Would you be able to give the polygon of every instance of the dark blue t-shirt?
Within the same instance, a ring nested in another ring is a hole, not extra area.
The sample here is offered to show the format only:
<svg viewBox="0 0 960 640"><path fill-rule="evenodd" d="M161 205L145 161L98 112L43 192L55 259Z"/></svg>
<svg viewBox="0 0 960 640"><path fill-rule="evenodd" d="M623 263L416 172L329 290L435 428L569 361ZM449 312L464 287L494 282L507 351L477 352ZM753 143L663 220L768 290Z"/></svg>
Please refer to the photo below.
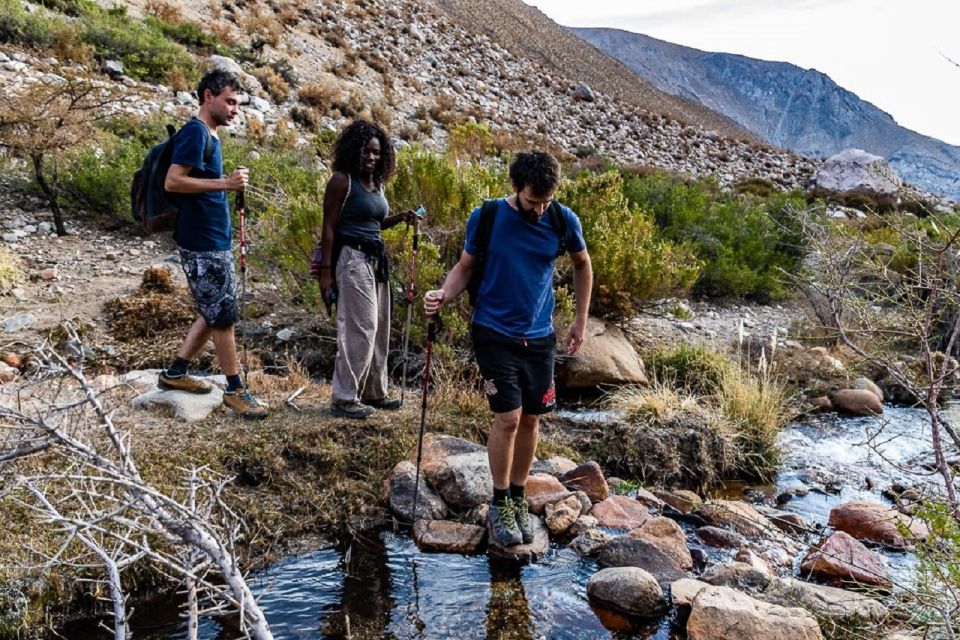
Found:
<svg viewBox="0 0 960 640"><path fill-rule="evenodd" d="M232 229L225 190L219 190L196 194L179 194L180 204L174 237L179 247L194 251L219 251L231 249ZM218 179L222 177L222 157L220 141L209 133L205 124L194 117L175 134L173 141L172 164L189 166L193 168L190 173L191 178ZM208 137L212 137L212 152L209 163L204 163L204 152Z"/></svg>
<svg viewBox="0 0 960 640"><path fill-rule="evenodd" d="M548 336L554 331L552 321L554 306L553 273L560 239L546 214L535 223L526 220L504 200L500 199L491 232L483 273L473 311L473 322L513 337L529 339ZM561 210L566 222L566 248L572 254L586 249L580 220L573 211L561 204ZM480 207L472 212L467 224L465 251L475 256L482 252L476 243L480 214Z"/></svg>

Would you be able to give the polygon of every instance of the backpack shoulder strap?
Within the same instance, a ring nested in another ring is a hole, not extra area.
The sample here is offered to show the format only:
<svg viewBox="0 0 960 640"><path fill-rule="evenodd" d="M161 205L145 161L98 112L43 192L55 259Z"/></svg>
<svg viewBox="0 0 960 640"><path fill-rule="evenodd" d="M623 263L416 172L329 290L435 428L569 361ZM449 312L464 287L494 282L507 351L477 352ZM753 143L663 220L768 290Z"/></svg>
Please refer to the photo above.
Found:
<svg viewBox="0 0 960 640"><path fill-rule="evenodd" d="M551 226L559 238L559 242L557 256L561 256L567 252L567 244L566 240L567 230L567 223L566 218L560 204L555 200L548 206L548 215Z"/></svg>
<svg viewBox="0 0 960 640"><path fill-rule="evenodd" d="M203 158L205 165L209 165L212 160L213 154L214 153L213 136L209 131L205 131L206 138L205 142Z"/></svg>
<svg viewBox="0 0 960 640"><path fill-rule="evenodd" d="M484 201L481 207L477 233L477 244L481 251L482 256L486 255L492 233L493 224L499 207L499 199L489 199Z"/></svg>

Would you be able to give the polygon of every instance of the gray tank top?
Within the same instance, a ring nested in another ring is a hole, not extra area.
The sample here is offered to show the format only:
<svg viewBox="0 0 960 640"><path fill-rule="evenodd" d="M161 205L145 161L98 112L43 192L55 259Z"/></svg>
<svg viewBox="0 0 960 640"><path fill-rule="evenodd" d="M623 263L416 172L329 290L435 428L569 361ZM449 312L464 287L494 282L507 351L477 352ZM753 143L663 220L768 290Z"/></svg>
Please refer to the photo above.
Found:
<svg viewBox="0 0 960 640"><path fill-rule="evenodd" d="M381 224L389 212L389 206L382 189L372 192L363 187L359 180L354 176L350 177L350 191L343 206L337 229L339 235L352 237L365 240L380 240Z"/></svg>

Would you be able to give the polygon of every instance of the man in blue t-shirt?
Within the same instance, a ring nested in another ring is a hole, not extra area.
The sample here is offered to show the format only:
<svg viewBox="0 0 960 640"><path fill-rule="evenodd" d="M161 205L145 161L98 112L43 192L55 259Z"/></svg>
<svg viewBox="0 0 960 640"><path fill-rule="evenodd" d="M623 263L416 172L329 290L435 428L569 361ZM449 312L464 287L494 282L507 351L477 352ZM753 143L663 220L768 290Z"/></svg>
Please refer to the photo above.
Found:
<svg viewBox="0 0 960 640"><path fill-rule="evenodd" d="M476 268L483 269L474 305L471 333L488 403L495 416L488 439L488 456L494 484L487 522L493 542L503 547L533 541L533 528L524 489L536 450L540 416L556 408L553 374L556 339L552 322L554 306L553 274L559 246L563 246L573 259L576 315L563 344L568 355L576 353L584 340L592 283L592 269L578 216L568 208L558 204L563 224L550 220L546 214L560 181L560 164L549 154L541 152L519 153L509 167L515 193L497 202L486 247L480 246L481 208L475 209L468 220L464 252L439 289L426 292L424 302L426 312L431 315L466 289ZM558 238L558 230L565 230L563 239Z"/></svg>
<svg viewBox="0 0 960 640"><path fill-rule="evenodd" d="M219 364L228 381L223 400L225 405L245 418L263 419L268 413L243 386L239 371L234 328L237 318L236 279L232 254L232 228L226 192L242 190L247 186L248 171L239 167L224 179L218 127L229 124L238 112L242 88L235 75L221 70L212 70L201 79L197 91L200 104L199 113L177 132L172 141L172 160L163 185L168 192L180 194L176 228L174 233L188 285L198 306L199 316L191 327L171 366L157 376L160 389L185 391L192 393L210 393L212 386L187 374L189 364L206 342L212 339Z"/></svg>

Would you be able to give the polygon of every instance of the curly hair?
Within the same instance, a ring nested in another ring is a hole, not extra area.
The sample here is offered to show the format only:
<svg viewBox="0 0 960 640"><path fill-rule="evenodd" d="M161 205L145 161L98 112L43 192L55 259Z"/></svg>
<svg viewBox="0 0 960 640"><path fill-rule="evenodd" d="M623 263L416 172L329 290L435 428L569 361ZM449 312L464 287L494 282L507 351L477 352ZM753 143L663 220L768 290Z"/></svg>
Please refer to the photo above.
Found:
<svg viewBox="0 0 960 640"><path fill-rule="evenodd" d="M198 84L197 91L197 96L201 105L204 103L205 93L208 88L214 97L219 96L224 89L228 87L239 94L245 91L240 81L235 74L221 69L214 69L207 72L201 79Z"/></svg>
<svg viewBox="0 0 960 640"><path fill-rule="evenodd" d="M560 184L560 166L557 160L549 153L539 151L519 152L509 167L509 175L515 189L519 192L529 185L537 196L543 196L554 192Z"/></svg>
<svg viewBox="0 0 960 640"><path fill-rule="evenodd" d="M384 185L394 173L396 166L395 153L386 132L377 124L364 120L356 120L343 129L336 141L333 152L333 170L355 175L360 173L362 166L362 153L371 139L375 138L379 141L381 150L380 158L373 172L373 178L376 184Z"/></svg>

